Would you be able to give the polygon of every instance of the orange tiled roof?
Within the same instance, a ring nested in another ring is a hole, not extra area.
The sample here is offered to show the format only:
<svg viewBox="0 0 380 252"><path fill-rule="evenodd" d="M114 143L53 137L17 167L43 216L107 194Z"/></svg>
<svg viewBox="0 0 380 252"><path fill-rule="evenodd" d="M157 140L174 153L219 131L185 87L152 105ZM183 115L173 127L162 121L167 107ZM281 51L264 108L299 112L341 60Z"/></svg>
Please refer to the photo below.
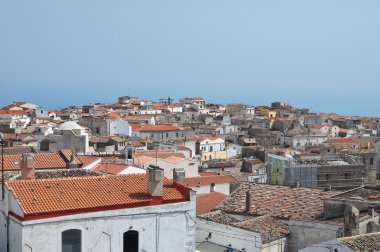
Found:
<svg viewBox="0 0 380 252"><path fill-rule="evenodd" d="M213 192L209 194L207 194L197 195L196 200L196 214L199 215L207 213L212 211L213 209L227 198L227 195L217 192Z"/></svg>
<svg viewBox="0 0 380 252"><path fill-rule="evenodd" d="M149 120L153 118L155 116L149 115L135 115L131 116L125 116L122 118L128 121L139 120Z"/></svg>
<svg viewBox="0 0 380 252"><path fill-rule="evenodd" d="M132 125L132 130L136 131L147 132L152 132L169 131L173 131L178 130L180 129L176 126L172 125L138 125L141 127L133 126Z"/></svg>
<svg viewBox="0 0 380 252"><path fill-rule="evenodd" d="M329 142L332 142L346 144L352 144L357 143L359 142L351 138L332 138L334 139L330 139Z"/></svg>
<svg viewBox="0 0 380 252"><path fill-rule="evenodd" d="M73 154L74 153L70 150L61 150L60 153L65 157L66 161L70 161ZM79 158L75 155L74 156L74 160L80 165L82 165L83 164Z"/></svg>
<svg viewBox="0 0 380 252"><path fill-rule="evenodd" d="M177 148L179 150L191 150L187 147L182 145L178 145Z"/></svg>
<svg viewBox="0 0 380 252"><path fill-rule="evenodd" d="M97 165L91 170L99 172L104 172L109 174L113 174L115 175L119 174L123 171L128 168L128 165L122 164L121 164L102 163Z"/></svg>
<svg viewBox="0 0 380 252"><path fill-rule="evenodd" d="M34 168L37 169L62 169L66 168L66 161L70 161L71 155L69 150L63 150L61 156L60 152L52 153L44 153L34 154L35 161ZM4 155L4 170L19 170L21 166L21 161L22 155L18 154L16 155ZM75 159L80 166L82 163L76 156Z"/></svg>
<svg viewBox="0 0 380 252"><path fill-rule="evenodd" d="M185 154L180 152L168 151L157 151L151 150L153 151L136 151L134 155L137 157L146 156L156 158L157 155L157 158L164 159L171 157L173 157L186 158Z"/></svg>
<svg viewBox="0 0 380 252"><path fill-rule="evenodd" d="M133 147L143 147L146 145L138 141L132 141L130 142Z"/></svg>
<svg viewBox="0 0 380 252"><path fill-rule="evenodd" d="M23 110L0 110L0 114L3 115L26 115L27 113L27 111Z"/></svg>
<svg viewBox="0 0 380 252"><path fill-rule="evenodd" d="M28 134L22 133L23 134L7 133L3 133L3 136L4 140L15 141L20 141L24 139L24 138L28 136Z"/></svg>
<svg viewBox="0 0 380 252"><path fill-rule="evenodd" d="M6 186L10 190L17 200L24 214L24 218L33 215L53 214L62 215L96 211L128 208L142 206L147 206L151 204L152 199L147 192L147 179L145 174L131 174L127 175L115 175L51 179L29 180L24 180L10 181L6 182ZM180 202L189 200L189 191L176 188L169 180L164 178L163 203Z"/></svg>
<svg viewBox="0 0 380 252"><path fill-rule="evenodd" d="M211 176L207 176L191 177L185 178L184 185L188 187L202 186L205 185L211 185L212 183L216 184L220 184L229 183L237 181L233 176L229 175L209 175Z"/></svg>
<svg viewBox="0 0 380 252"><path fill-rule="evenodd" d="M78 156L79 159L83 165L83 167L87 166L93 163L99 161L97 160L101 159L101 157L93 156Z"/></svg>

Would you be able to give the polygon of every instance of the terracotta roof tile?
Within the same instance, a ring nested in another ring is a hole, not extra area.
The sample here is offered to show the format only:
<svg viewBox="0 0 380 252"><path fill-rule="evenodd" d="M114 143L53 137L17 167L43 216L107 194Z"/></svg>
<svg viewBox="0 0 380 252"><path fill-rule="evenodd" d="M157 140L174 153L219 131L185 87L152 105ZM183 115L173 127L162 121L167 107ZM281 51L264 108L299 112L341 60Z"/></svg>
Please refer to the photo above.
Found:
<svg viewBox="0 0 380 252"><path fill-rule="evenodd" d="M93 211L108 209L118 209L149 205L152 199L147 193L147 180L145 174L131 174L127 175L115 175L51 179L10 181L6 182L7 188L13 193L20 205L25 216L44 214L63 214L67 213ZM175 188L169 180L164 179L163 199L163 203L183 201L187 201L189 197L188 193L181 193L181 190Z"/></svg>
<svg viewBox="0 0 380 252"><path fill-rule="evenodd" d="M34 165L35 169L62 169L66 168L66 162L70 161L71 154L69 155L70 150L63 150L61 156L60 152L52 153L42 153L34 154L35 161ZM4 170L19 170L21 167L21 161L22 155L18 154L16 155L4 155ZM80 166L82 163L75 155L75 159Z"/></svg>
<svg viewBox="0 0 380 252"><path fill-rule="evenodd" d="M324 191L319 189L299 188L293 188L285 186L281 186L264 184L242 183L238 189L233 193L221 204L216 208L228 212L245 212L246 192L251 191L251 206L250 213L254 215L270 215L270 216L284 219L305 220L313 220L319 218L323 213L323 199L324 199L337 193L336 192L330 191Z"/></svg>
<svg viewBox="0 0 380 252"><path fill-rule="evenodd" d="M211 176L205 176L193 177L185 178L184 185L188 187L194 187L196 186L211 185L212 183L217 184L221 184L234 182L238 181L232 176L230 175L215 175Z"/></svg>
<svg viewBox="0 0 380 252"><path fill-rule="evenodd" d="M269 216L262 216L257 218L253 218L245 221L233 224L233 226L251 231L261 234L261 238L263 243L267 243L273 241L283 238L289 235L290 231L288 226L284 223Z"/></svg>
<svg viewBox="0 0 380 252"><path fill-rule="evenodd" d="M227 198L227 195L217 192L213 192L209 194L207 194L197 195L196 200L196 214L199 215L211 212L218 205L224 200Z"/></svg>
<svg viewBox="0 0 380 252"><path fill-rule="evenodd" d="M357 143L359 142L351 138L332 138L334 139L330 139L328 142L338 143L347 144L352 144Z"/></svg>
<svg viewBox="0 0 380 252"><path fill-rule="evenodd" d="M83 166L84 167L85 167L93 163L99 161L97 160L101 159L101 157L93 156L78 156L79 160L82 162Z"/></svg>
<svg viewBox="0 0 380 252"><path fill-rule="evenodd" d="M339 241L351 249L355 251L376 251L380 250L380 232L376 232L378 233L373 233L342 238L338 239Z"/></svg>
<svg viewBox="0 0 380 252"><path fill-rule="evenodd" d="M92 170L95 171L100 172L104 172L109 174L113 174L115 175L119 174L123 171L128 168L128 165L122 164L115 164L107 163L103 163L95 166Z"/></svg>
<svg viewBox="0 0 380 252"><path fill-rule="evenodd" d="M177 126L171 125L140 125L140 127L134 126L132 126L132 128L134 131L149 132L153 132L170 131L176 131L180 130Z"/></svg>
<svg viewBox="0 0 380 252"><path fill-rule="evenodd" d="M173 157L186 158L185 154L181 152L168 151L164 151L160 150L156 152L156 151L152 150L154 151L136 151L135 153L135 157L147 156L151 157L156 158L156 157L162 159L166 159L170 157Z"/></svg>

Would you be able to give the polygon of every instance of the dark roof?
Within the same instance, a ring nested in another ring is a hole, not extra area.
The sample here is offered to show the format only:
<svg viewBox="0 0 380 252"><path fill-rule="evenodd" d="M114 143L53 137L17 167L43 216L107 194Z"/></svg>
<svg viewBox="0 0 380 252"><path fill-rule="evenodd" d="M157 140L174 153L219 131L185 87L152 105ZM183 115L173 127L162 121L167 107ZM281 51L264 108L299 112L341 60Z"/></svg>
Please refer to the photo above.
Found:
<svg viewBox="0 0 380 252"><path fill-rule="evenodd" d="M233 226L251 231L261 234L262 243L266 243L286 237L289 233L289 227L284 223L269 216L263 216L251 219L241 222L232 224Z"/></svg>
<svg viewBox="0 0 380 252"><path fill-rule="evenodd" d="M239 213L245 212L246 208L246 192L251 191L251 208L249 213L256 216L267 215L274 217L283 219L304 220L313 220L323 216L323 200L328 197L336 194L336 192L330 191L324 191L319 189L301 188L293 188L286 186L271 185L265 184L242 183L238 189L233 193L221 204L216 208L226 212Z"/></svg>
<svg viewBox="0 0 380 252"><path fill-rule="evenodd" d="M376 251L380 250L380 232L376 233L373 233L342 238L338 239L339 241L348 247L355 251L368 251L368 252L372 251Z"/></svg>

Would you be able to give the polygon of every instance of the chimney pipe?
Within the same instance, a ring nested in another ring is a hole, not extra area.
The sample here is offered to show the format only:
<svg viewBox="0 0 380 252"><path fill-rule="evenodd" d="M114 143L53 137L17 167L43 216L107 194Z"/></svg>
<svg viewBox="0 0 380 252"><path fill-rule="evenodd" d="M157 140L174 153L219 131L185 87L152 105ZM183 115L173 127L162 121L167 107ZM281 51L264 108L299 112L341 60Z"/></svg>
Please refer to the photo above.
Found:
<svg viewBox="0 0 380 252"><path fill-rule="evenodd" d="M30 153L24 153L23 155L22 153L21 166L21 178L22 180L35 179L35 170L34 166L35 162L34 154Z"/></svg>
<svg viewBox="0 0 380 252"><path fill-rule="evenodd" d="M185 172L184 168L175 168L173 171L173 181L174 183L183 185L185 180Z"/></svg>
<svg viewBox="0 0 380 252"><path fill-rule="evenodd" d="M368 215L369 215L373 218L375 216L375 212L374 207L373 205L369 205L368 208Z"/></svg>
<svg viewBox="0 0 380 252"><path fill-rule="evenodd" d="M246 207L245 212L248 213L250 212L251 208L251 193L248 189L248 191L246 191Z"/></svg>
<svg viewBox="0 0 380 252"><path fill-rule="evenodd" d="M163 197L163 184L164 174L164 170L154 165L149 165L148 169L147 167L147 172L148 192L152 197Z"/></svg>

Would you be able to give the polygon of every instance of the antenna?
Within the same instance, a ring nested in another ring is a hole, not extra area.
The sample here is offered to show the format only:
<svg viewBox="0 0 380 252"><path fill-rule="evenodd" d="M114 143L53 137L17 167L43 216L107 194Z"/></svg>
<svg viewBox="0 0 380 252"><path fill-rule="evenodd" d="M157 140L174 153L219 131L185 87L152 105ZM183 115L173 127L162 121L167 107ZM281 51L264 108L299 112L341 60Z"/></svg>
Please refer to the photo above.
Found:
<svg viewBox="0 0 380 252"><path fill-rule="evenodd" d="M162 102L166 105L171 105L174 100L174 99L168 96L168 98L162 98L158 99L161 101L159 102Z"/></svg>

